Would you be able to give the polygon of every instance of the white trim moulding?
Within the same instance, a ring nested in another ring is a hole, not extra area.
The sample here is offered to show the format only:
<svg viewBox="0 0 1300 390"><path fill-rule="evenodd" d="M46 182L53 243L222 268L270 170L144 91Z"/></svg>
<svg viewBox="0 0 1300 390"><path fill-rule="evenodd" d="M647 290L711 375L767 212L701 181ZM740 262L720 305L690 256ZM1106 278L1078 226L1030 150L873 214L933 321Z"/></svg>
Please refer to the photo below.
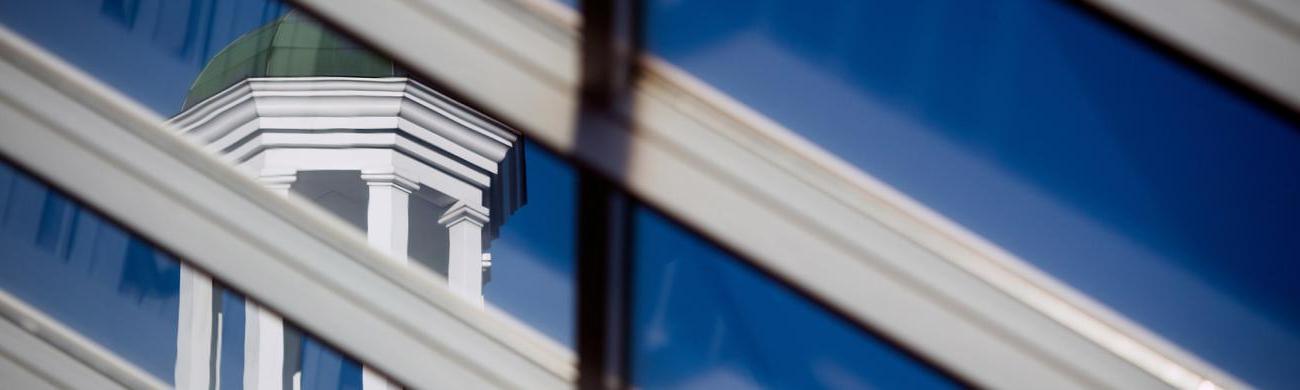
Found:
<svg viewBox="0 0 1300 390"><path fill-rule="evenodd" d="M492 307L481 308L453 295L437 274L386 259L354 229L304 200L279 196L165 126L162 118L6 29L0 30L0 153L186 261L283 315L303 328L399 382L415 388L569 388L576 376L573 353Z"/></svg>
<svg viewBox="0 0 1300 390"><path fill-rule="evenodd" d="M1245 388L1242 382L1174 346L911 199L677 69L650 56L644 57L636 92L633 131L575 133L575 117L578 64L576 17L546 0L387 0L358 3L338 0L298 0L302 4L492 112L541 143L603 171L644 200L847 314L977 385L993 388ZM1246 70L1262 80L1276 80L1282 92L1300 86L1295 77L1264 65ZM1284 56L1300 55L1300 50L1280 45ZM1255 24L1238 31L1249 37Z"/></svg>

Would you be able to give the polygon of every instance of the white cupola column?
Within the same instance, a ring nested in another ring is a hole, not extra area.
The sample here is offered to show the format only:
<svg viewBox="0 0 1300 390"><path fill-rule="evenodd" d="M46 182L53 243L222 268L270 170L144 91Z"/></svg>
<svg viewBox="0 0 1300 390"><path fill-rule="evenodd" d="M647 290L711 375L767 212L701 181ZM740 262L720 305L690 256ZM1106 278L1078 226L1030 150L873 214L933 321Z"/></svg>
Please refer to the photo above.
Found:
<svg viewBox="0 0 1300 390"><path fill-rule="evenodd" d="M479 205L473 205L460 201L450 207L438 221L443 226L447 227L449 236L448 278L449 288L455 293L475 303L482 304L483 249L482 232L489 219L489 210Z"/></svg>
<svg viewBox="0 0 1300 390"><path fill-rule="evenodd" d="M254 302L250 299L245 299L245 323L243 388L251 390L280 389L284 387L283 372L285 359L284 352L284 335L283 320L277 313ZM282 196L288 196L291 187L297 178L297 170L276 170L266 169L259 174L258 179L264 186Z"/></svg>
<svg viewBox="0 0 1300 390"><path fill-rule="evenodd" d="M243 389L279 389L284 387L283 375L284 361L284 331L282 318L275 312L250 301L245 300L245 349Z"/></svg>
<svg viewBox="0 0 1300 390"><path fill-rule="evenodd" d="M207 388L212 378L211 367L214 313L212 279L182 262L180 270L179 311L177 342L177 352L174 379L177 388Z"/></svg>
<svg viewBox="0 0 1300 390"><path fill-rule="evenodd" d="M363 172L361 177L368 187L367 221L366 230L369 243L403 264L408 263L409 213L409 201L411 193L418 189L418 183L394 173L369 173Z"/></svg>
<svg viewBox="0 0 1300 390"><path fill-rule="evenodd" d="M385 173L363 172L360 177L366 184L368 188L367 221L366 232L369 243L395 260L405 264L409 262L408 253L409 225L409 202L411 193L418 189L418 183L395 173ZM397 384L367 366L362 366L362 390L380 390L401 389Z"/></svg>

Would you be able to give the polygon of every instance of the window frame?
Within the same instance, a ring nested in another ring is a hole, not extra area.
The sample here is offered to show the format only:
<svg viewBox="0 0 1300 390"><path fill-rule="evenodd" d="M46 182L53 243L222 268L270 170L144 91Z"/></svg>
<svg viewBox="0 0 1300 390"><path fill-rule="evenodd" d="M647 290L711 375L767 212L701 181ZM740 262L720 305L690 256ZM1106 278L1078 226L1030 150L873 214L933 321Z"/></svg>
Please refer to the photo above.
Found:
<svg viewBox="0 0 1300 390"><path fill-rule="evenodd" d="M579 132L580 51L577 14L548 0L374 0L363 3L341 0L295 0L297 4L440 83L438 87L500 119L743 258L861 326L896 341L976 385L988 387L1245 387L1242 382L1160 338L768 119L657 58L642 54L635 60L640 76L630 90L635 102L624 114L631 124L597 132ZM6 30L0 32L0 117L5 124L0 153L283 314L351 354L411 386L482 385L493 387L568 387L577 378L572 354L494 309L482 311L447 294L435 276L397 266L359 240L342 223L295 200L279 198L164 128L162 119ZM1291 19L1280 25L1224 0L1153 1L1087 0L1083 3L1104 11L1278 102L1290 112L1300 110L1300 78L1286 65L1300 63L1300 42ZM309 253L335 268L309 269L288 253ZM168 229L179 218L205 233L201 239ZM288 295L283 279L307 287L307 298ZM313 311L311 305L337 305L350 318ZM1215 17L1214 29L1204 29L1204 17ZM271 242L278 233L294 238L288 242ZM440 50L402 50L435 46Z"/></svg>

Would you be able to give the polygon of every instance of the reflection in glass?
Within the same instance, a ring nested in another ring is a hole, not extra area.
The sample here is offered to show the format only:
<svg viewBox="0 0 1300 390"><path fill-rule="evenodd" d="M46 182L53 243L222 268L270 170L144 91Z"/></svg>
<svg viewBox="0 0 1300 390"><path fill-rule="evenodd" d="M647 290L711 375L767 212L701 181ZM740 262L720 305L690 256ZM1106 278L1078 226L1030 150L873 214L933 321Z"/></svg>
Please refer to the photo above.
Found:
<svg viewBox="0 0 1300 390"><path fill-rule="evenodd" d="M271 367L282 372L284 389L298 382L314 389L360 388L360 364L290 326L288 336L270 342L290 353L263 355L270 335L262 332L260 340L245 338L260 317L276 316L203 274L179 262L156 247L7 164L0 164L0 288L165 382L181 388L236 388L255 385L264 378L281 378L260 373ZM266 360L268 355L281 357L273 361Z"/></svg>
<svg viewBox="0 0 1300 390"><path fill-rule="evenodd" d="M448 277L451 289L475 303L486 298L565 344L572 340L572 242L572 170L545 152L527 153L519 133L444 96L384 57L279 2L267 0L208 1L194 0L165 2L52 0L47 2L0 2L0 23L161 114L182 131L278 192L295 194L311 200L363 232L368 240L388 254ZM535 166L536 175L525 176L527 166Z"/></svg>
<svg viewBox="0 0 1300 390"><path fill-rule="evenodd" d="M491 282L484 286L484 297L490 302L554 339L572 348L574 333L574 311L573 284L575 251L574 246L574 218L576 211L576 171L563 160L532 142L526 142L524 159L527 170L526 182L528 205L521 207L501 229L499 237L488 247L496 264L491 269Z"/></svg>
<svg viewBox="0 0 1300 390"><path fill-rule="evenodd" d="M645 42L652 51L937 211L1171 340L1255 384L1283 388L1299 379L1300 333L1300 267L1291 266L1300 250L1300 130L1293 124L1202 75L1069 1L1027 0L988 2L944 1L771 0L754 2L704 2L653 0L648 3Z"/></svg>
<svg viewBox="0 0 1300 390"><path fill-rule="evenodd" d="M179 280L180 266L174 259L41 183L5 164L0 164L0 289L22 300L162 380L172 379L176 355Z"/></svg>
<svg viewBox="0 0 1300 390"><path fill-rule="evenodd" d="M290 332L297 336L287 339L296 344L290 347L289 352L296 349L297 353L288 352L288 362L286 366L289 370L288 382L285 388L302 389L362 389L362 373L361 366L331 347L310 336L302 337L301 332L295 328ZM292 363L296 359L296 364Z"/></svg>
<svg viewBox="0 0 1300 390"><path fill-rule="evenodd" d="M110 0L91 1L73 0L49 0L45 1L0 1L0 23L165 116L177 113L196 77L210 59L234 39L283 15L289 8L278 1L256 0L200 0L166 1Z"/></svg>
<svg viewBox="0 0 1300 390"><path fill-rule="evenodd" d="M735 258L643 207L635 213L634 290L631 367L635 388L721 389L765 388L910 389L959 387L948 379L891 346L815 306L769 278L739 263Z"/></svg>
<svg viewBox="0 0 1300 390"><path fill-rule="evenodd" d="M214 286L214 297L213 310L216 317L214 323L215 350L211 354L214 358L210 369L213 374L214 388L220 389L229 388L238 388L244 381L246 307L244 297L236 292L218 284Z"/></svg>

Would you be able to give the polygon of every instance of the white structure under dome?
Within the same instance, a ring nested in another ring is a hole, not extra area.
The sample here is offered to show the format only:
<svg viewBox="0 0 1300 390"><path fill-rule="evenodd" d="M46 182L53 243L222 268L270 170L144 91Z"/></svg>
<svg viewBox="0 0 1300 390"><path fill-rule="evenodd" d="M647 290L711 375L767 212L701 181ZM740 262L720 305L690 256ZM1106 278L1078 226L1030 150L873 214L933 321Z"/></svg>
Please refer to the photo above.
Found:
<svg viewBox="0 0 1300 390"><path fill-rule="evenodd" d="M482 289L491 259L484 251L503 219L523 203L522 158L518 134L407 77L263 77L246 79L190 107L172 119L172 124L282 194L295 193L311 200L366 232L369 242L398 261L416 262L446 276L450 290L466 299L482 304ZM213 310L194 309L212 300L212 282L197 272L187 271L182 280L182 303L177 372L177 386L207 383L212 375L207 363L212 356ZM279 316L250 302L246 308L245 389L279 388L294 379L283 377L285 331ZM366 388L389 388L386 380L367 370L362 376Z"/></svg>
<svg viewBox="0 0 1300 390"><path fill-rule="evenodd" d="M279 193L306 197L364 232L370 244L399 262L422 266L445 276L452 293L480 306L491 257L484 251L507 216L524 203L522 147L517 133L409 78L399 67L327 31L301 14L291 13L240 38L214 57L191 87L184 111L170 120L173 126ZM176 378L177 388L207 388L218 382L221 351L213 350L224 327L211 278L186 266L182 271ZM298 388L296 348L300 336L272 310L245 302L243 385L246 389ZM393 382L364 366L361 380L366 389L393 388Z"/></svg>
<svg viewBox="0 0 1300 390"><path fill-rule="evenodd" d="M486 267L484 249L506 216L519 206L522 195L518 134L408 78L296 77L292 78L250 78L191 107L173 119L174 125L278 191L297 193L312 200L366 232L370 242L396 259L410 259L446 276L453 291L467 298L480 301Z"/></svg>

